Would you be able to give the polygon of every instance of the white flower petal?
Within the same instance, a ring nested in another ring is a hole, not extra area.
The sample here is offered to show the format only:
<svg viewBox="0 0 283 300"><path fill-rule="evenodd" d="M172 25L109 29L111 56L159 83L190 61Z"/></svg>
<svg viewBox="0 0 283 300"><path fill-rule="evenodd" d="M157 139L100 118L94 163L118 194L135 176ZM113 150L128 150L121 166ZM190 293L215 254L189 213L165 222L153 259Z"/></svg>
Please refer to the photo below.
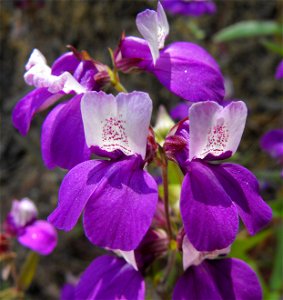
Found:
<svg viewBox="0 0 283 300"><path fill-rule="evenodd" d="M139 31L144 38L148 43L152 56L154 65L159 56L159 49L163 48L165 40L169 32L169 26L166 15L162 6L160 3L158 3L157 12L153 10L148 9L138 14L136 20L136 24Z"/></svg>
<svg viewBox="0 0 283 300"><path fill-rule="evenodd" d="M34 49L28 62L26 65L27 72L24 74L24 78L27 84L39 88L48 88L48 91L55 94L61 91L65 92L67 94L73 91L78 94L86 92L86 90L69 72L65 72L59 76L51 75L51 69L46 63L44 56L36 49Z"/></svg>
<svg viewBox="0 0 283 300"><path fill-rule="evenodd" d="M189 145L190 149L189 158L191 160L197 158L203 159L209 154L218 157L224 153L230 151L232 155L236 152L242 136L245 125L247 114L247 108L244 102L240 101L236 102L232 102L224 108L216 102L209 101L205 102L197 103L191 106L189 111L190 129L190 141Z"/></svg>
<svg viewBox="0 0 283 300"><path fill-rule="evenodd" d="M122 256L126 261L128 263L137 271L138 271L137 262L136 262L134 250L130 251L114 250L114 254L115 252L118 256Z"/></svg>
<svg viewBox="0 0 283 300"><path fill-rule="evenodd" d="M30 56L30 57L26 65L25 64L25 68L27 71L35 65L46 65L47 62L45 57L43 55L38 49L34 49Z"/></svg>
<svg viewBox="0 0 283 300"><path fill-rule="evenodd" d="M196 250L189 240L186 235L185 235L183 239L182 247L183 253L183 269L185 270L191 266L196 266L201 264L203 260L208 259L214 259L218 257L220 255L225 255L229 253L231 249L231 245L226 248L207 252L201 251Z"/></svg>
<svg viewBox="0 0 283 300"><path fill-rule="evenodd" d="M11 214L12 217L14 222L15 222L16 226L20 227L24 226L31 221L37 217L38 212L36 207L32 201L28 198L23 198L22 200L18 201L19 200L14 200L12 205Z"/></svg>
<svg viewBox="0 0 283 300"><path fill-rule="evenodd" d="M121 150L125 155L140 154L144 159L145 155L147 138L152 109L152 102L147 93L137 92L133 92L128 94L124 93L120 93L116 98L112 95L108 95L103 92L87 92L83 97L81 103L81 109L85 132L86 140L88 147L97 146L106 151L111 152L117 150Z"/></svg>

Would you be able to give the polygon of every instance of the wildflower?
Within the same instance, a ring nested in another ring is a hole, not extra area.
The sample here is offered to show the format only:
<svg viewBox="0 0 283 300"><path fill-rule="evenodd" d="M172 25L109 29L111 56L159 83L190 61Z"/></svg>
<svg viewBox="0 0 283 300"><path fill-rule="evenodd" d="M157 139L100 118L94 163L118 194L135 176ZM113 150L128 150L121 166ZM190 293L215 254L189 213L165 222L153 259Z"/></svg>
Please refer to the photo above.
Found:
<svg viewBox="0 0 283 300"><path fill-rule="evenodd" d="M121 93L116 97L100 92L88 92L82 98L81 107L87 145L96 154L109 159L107 160L90 160L82 163L71 169L64 179L60 188L58 208L49 216L49 221L62 230L71 230L76 223L82 211L84 210L84 226L85 232L90 241L98 246L128 251L136 248L150 226L156 207L158 198L157 185L153 177L143 169L145 162L146 146L152 107L152 103L147 93L133 92L129 94Z"/></svg>
<svg viewBox="0 0 283 300"><path fill-rule="evenodd" d="M136 300L145 299L145 282L140 272L136 270L122 258L106 255L104 255L94 260L82 275L80 280L76 288L75 299L138 299Z"/></svg>
<svg viewBox="0 0 283 300"><path fill-rule="evenodd" d="M144 274L149 265L156 259L163 256L167 252L169 240L166 234L163 230L157 230L149 229L141 242L135 250L126 252L122 251L115 251L117 255L122 257L106 255L95 259L82 275L76 289L75 293L76 297L73 299L132 299L145 299L145 281L142 274Z"/></svg>
<svg viewBox="0 0 283 300"><path fill-rule="evenodd" d="M146 71L153 74L169 91L186 100L195 102L200 101L212 100L222 102L224 97L224 80L220 70L215 60L202 48L196 44L185 42L176 42L164 47L165 39L169 32L169 28L167 20L161 4L159 3L156 12L152 10L147 10L138 14L136 21L138 28L144 39L133 37L122 37L119 45L115 52L115 61L117 68L124 72L130 72L136 69Z"/></svg>
<svg viewBox="0 0 283 300"><path fill-rule="evenodd" d="M13 237L16 236L19 242L24 246L42 255L47 255L51 253L54 249L57 243L57 234L53 226L46 221L42 220L37 220L37 210L34 204L31 200L27 198L23 198L21 201L15 200L13 202L12 208L6 219L4 226L6 233Z"/></svg>
<svg viewBox="0 0 283 300"><path fill-rule="evenodd" d="M83 54L69 52L64 54L55 61L51 68L47 65L45 57L36 49L34 49L26 65L26 71L24 78L27 84L35 87L35 89L22 98L14 108L12 118L14 125L22 135L26 135L29 130L32 119L35 114L50 107L65 95L72 95L71 99L54 107L47 117L43 125L42 130L41 142L42 154L45 165L49 168L57 166L68 169L81 162L90 158L90 152L85 142L83 127L80 110L80 102L83 94L89 90L96 90L101 87L94 78L98 72L96 64Z"/></svg>
<svg viewBox="0 0 283 300"><path fill-rule="evenodd" d="M164 9L171 13L175 15L176 14L187 16L193 16L198 17L205 14L214 14L216 11L216 5L210 0L161 0Z"/></svg>
<svg viewBox="0 0 283 300"><path fill-rule="evenodd" d="M240 101L230 103L225 108L214 102L209 102L193 104L189 111L189 121L182 121L174 130L165 143L165 148L171 159L178 162L185 175L182 185L180 207L186 235L195 248L200 251L212 251L225 248L232 243L236 236L239 224L238 215L240 216L250 234L254 234L266 225L272 217L272 211L260 196L257 179L250 171L239 165L231 163L214 164L213 161L225 159L234 154L239 144L244 129L247 113L247 109L244 103Z"/></svg>
<svg viewBox="0 0 283 300"><path fill-rule="evenodd" d="M186 256L190 257L191 263L185 267L185 272L176 283L173 294L173 300L186 299L198 300L201 299L262 299L262 293L260 285L255 272L246 264L240 260L231 258L217 259L220 255L227 254L230 249L225 249L204 254L199 252L193 248L189 241L184 238L183 247L183 260L188 260ZM129 258L131 253L122 253L123 258L106 255L95 259L82 275L78 284L75 289L75 295L74 299L125 299L138 300L145 299L145 282L143 277L145 270L136 266L136 262L134 257ZM193 261L191 257L195 258Z"/></svg>
<svg viewBox="0 0 283 300"><path fill-rule="evenodd" d="M230 249L224 249L208 253L203 253L196 250L185 236L183 243L183 260L187 261L188 264L184 266L185 272L179 279L176 284L173 293L173 300L185 299L197 300L204 299L237 299L241 300L252 299L262 299L262 292L259 281L254 271L245 263L239 259L231 258L215 259L220 255L227 254Z"/></svg>

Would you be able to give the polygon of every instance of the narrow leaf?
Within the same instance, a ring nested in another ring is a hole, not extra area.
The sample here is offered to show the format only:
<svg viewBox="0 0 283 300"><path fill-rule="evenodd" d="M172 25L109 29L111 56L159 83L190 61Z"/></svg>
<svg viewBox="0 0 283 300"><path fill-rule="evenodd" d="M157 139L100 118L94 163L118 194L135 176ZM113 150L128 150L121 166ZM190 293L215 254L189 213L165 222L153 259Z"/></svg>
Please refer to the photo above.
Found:
<svg viewBox="0 0 283 300"><path fill-rule="evenodd" d="M283 290L283 262L282 258L283 248L283 229L282 224L278 225L280 226L277 230L277 244L276 251L274 259L274 263L270 282L270 287L272 291L278 291Z"/></svg>
<svg viewBox="0 0 283 300"><path fill-rule="evenodd" d="M22 267L19 278L18 283L19 288L24 291L25 290L27 290L32 282L33 279L35 274L39 259L39 258L38 254L34 252L30 252L30 253L27 258Z"/></svg>
<svg viewBox="0 0 283 300"><path fill-rule="evenodd" d="M272 42L265 40L260 43L266 48L266 49L270 51L278 54L283 57L283 49L282 45Z"/></svg>
<svg viewBox="0 0 283 300"><path fill-rule="evenodd" d="M223 42L230 41L242 38L258 37L262 36L275 35L282 35L282 25L272 21L254 21L242 21L227 27L216 33L213 38L215 42Z"/></svg>

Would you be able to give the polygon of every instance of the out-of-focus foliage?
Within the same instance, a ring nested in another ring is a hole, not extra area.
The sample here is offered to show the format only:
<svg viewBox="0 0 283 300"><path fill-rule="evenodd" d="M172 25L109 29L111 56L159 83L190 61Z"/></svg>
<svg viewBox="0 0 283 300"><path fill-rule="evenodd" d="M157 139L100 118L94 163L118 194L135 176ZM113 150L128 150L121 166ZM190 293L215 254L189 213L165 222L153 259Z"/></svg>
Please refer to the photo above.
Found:
<svg viewBox="0 0 283 300"><path fill-rule="evenodd" d="M272 35L282 35L282 23L281 25L275 22L271 21L242 21L227 27L221 30L213 36L216 42L224 42L231 41L236 39L258 37Z"/></svg>

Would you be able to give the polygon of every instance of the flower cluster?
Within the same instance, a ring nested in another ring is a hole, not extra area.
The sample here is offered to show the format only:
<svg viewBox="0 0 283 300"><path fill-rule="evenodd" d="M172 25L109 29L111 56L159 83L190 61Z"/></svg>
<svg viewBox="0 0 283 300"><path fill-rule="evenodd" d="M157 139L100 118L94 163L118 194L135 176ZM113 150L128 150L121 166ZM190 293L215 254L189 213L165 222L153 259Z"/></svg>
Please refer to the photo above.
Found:
<svg viewBox="0 0 283 300"><path fill-rule="evenodd" d="M62 295L68 295L68 299L146 299L145 277L150 277L150 270L156 263L166 279L166 270L172 268L172 262L178 253L182 254L183 274L176 279L172 294L173 299L261 299L262 295L260 284L254 271L244 262L233 258L220 258L228 254L238 232L240 216L250 235L255 234L269 223L272 217L271 209L260 196L257 178L242 165L221 161L230 158L237 150L243 133L247 116L247 107L243 101L224 101L224 80L217 63L206 50L195 44L187 42L175 42L165 47L165 41L169 31L169 25L162 5L158 2L157 11L147 10L138 14L136 21L137 27L144 39L123 35L113 55L114 70L90 57L85 51L79 52L75 49L59 57L50 68L42 54L38 50L34 50L26 66L25 81L36 88L16 104L13 114L13 124L24 136L28 132L32 118L37 113L50 107L64 96L69 95L69 100L56 104L43 123L41 144L43 160L48 168L58 166L69 170L60 186L58 205L48 218L49 222L59 229L66 231L72 230L83 213L83 229L90 242L112 252L94 260L82 275L76 286L65 291ZM153 74L167 89L190 103L180 108L183 119L168 131L163 141L156 138L150 123L153 105L150 96L144 92L135 91L127 93L119 82L118 71L129 73L138 70ZM20 213L16 202L7 220L10 232L16 233L20 242L38 252L43 251L29 241L43 221L35 221L35 214L30 207ZM174 13L199 14L214 11L215 7L211 1L164 1L163 6ZM173 162L183 175L179 205L170 205L168 193L168 168L169 161ZM106 84L111 84L120 92L116 96L103 91ZM50 252L51 243L42 235L41 247ZM162 180L159 186L151 170L161 170Z"/></svg>
<svg viewBox="0 0 283 300"><path fill-rule="evenodd" d="M9 238L16 237L19 243L28 248L42 255L48 255L53 251L57 244L57 233L55 229L49 222L42 220L37 220L37 209L34 204L29 198L24 198L19 201L14 199L11 210L6 219L4 223L4 236Z"/></svg>

